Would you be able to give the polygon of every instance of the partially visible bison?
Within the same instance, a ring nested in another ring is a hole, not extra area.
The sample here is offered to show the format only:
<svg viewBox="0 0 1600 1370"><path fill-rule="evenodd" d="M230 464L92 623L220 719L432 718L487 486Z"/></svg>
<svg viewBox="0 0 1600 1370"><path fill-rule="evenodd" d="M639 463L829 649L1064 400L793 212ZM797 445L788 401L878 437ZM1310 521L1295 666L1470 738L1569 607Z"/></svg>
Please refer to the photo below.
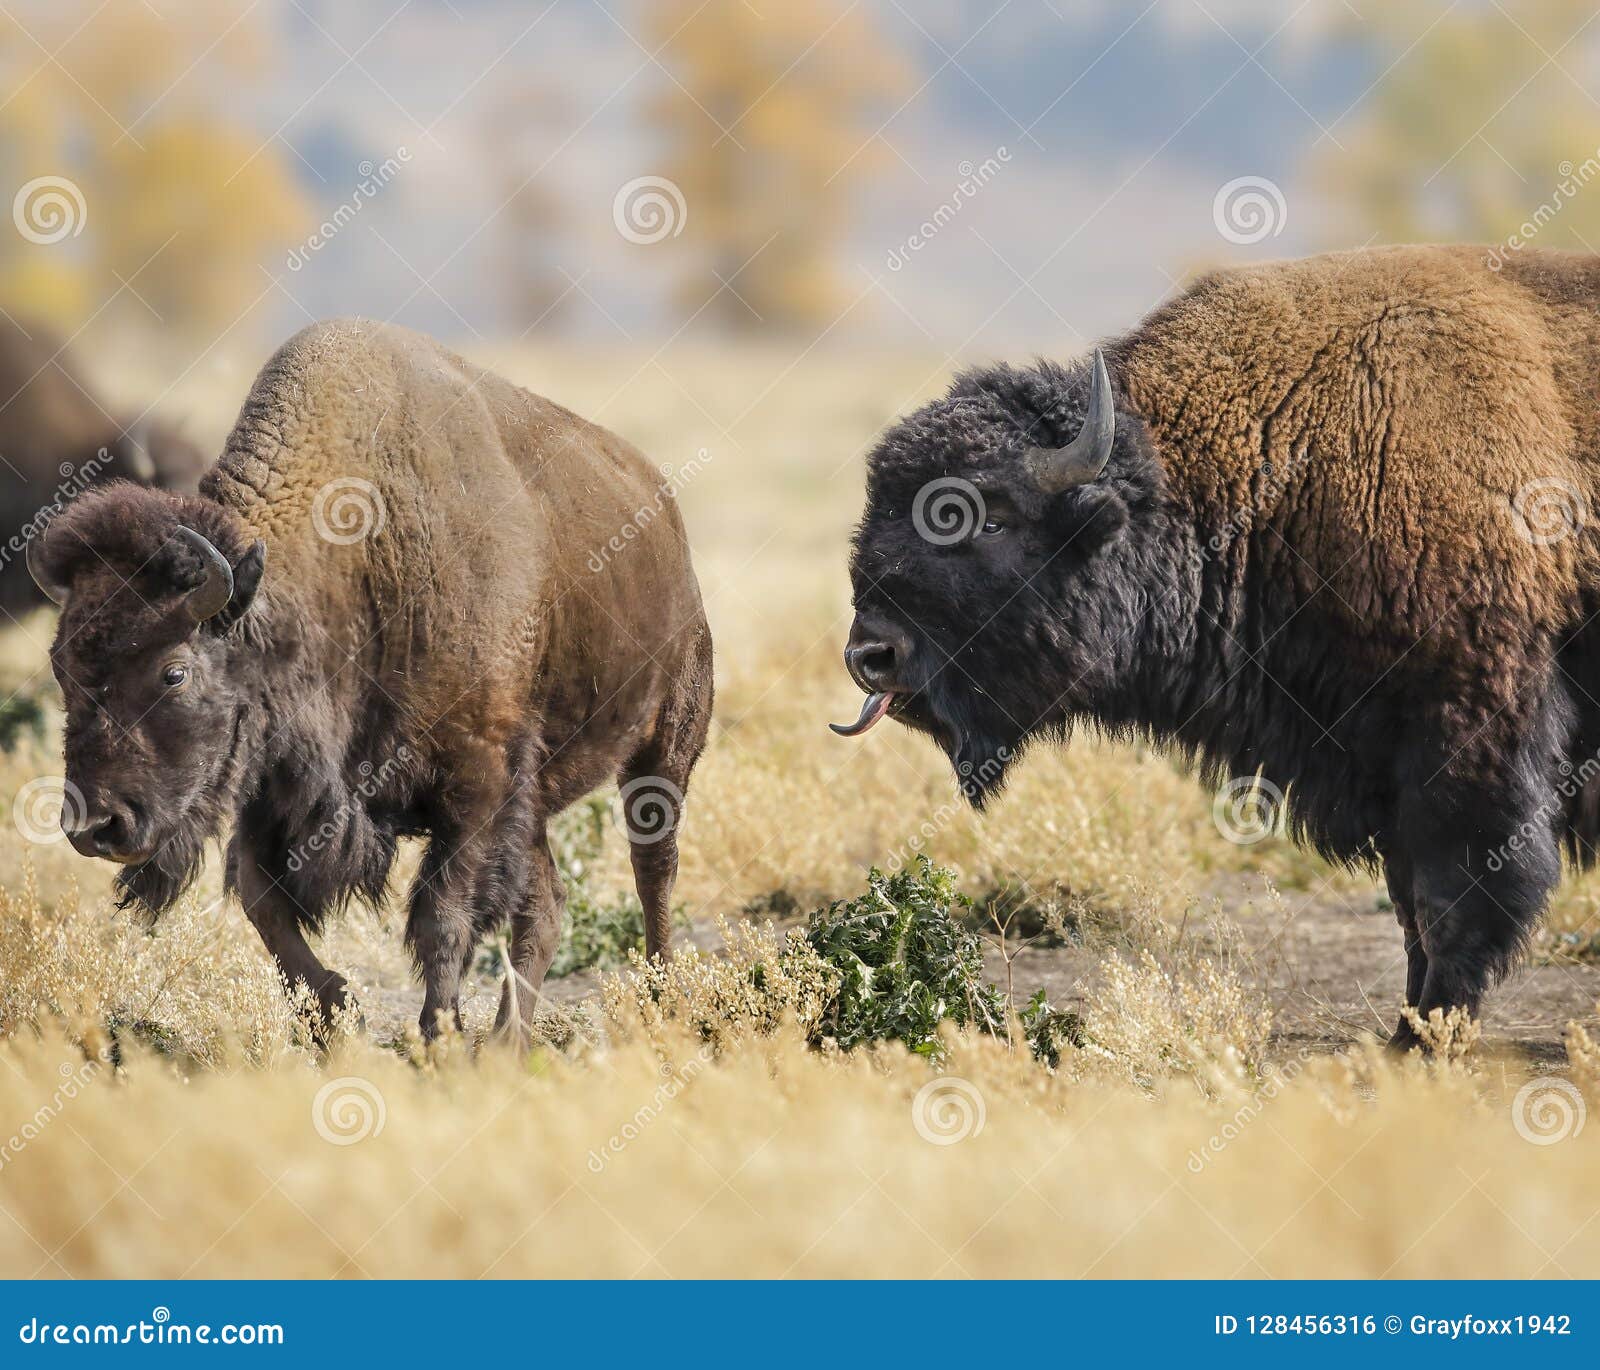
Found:
<svg viewBox="0 0 1600 1370"><path fill-rule="evenodd" d="M153 419L132 420L116 416L77 368L60 337L41 325L25 326L0 313L0 614L15 617L46 602L24 568L25 543L64 503L91 486L117 477L192 492L207 463L200 450L169 425Z"/></svg>
<svg viewBox="0 0 1600 1370"><path fill-rule="evenodd" d="M402 835L428 836L405 932L426 989L420 1025L429 1036L458 1015L459 984L481 934L509 922L512 960L496 1026L523 1039L560 931L564 891L545 836L550 819L596 786L617 778L650 955L666 954L683 792L707 734L712 698L711 642L679 515L652 466L625 441L405 330L358 320L312 326L287 343L259 374L221 457L192 497L121 485L82 496L51 524L32 562L38 580L63 607L51 662L66 699L67 832L78 851L120 862L123 898L156 914L170 906L195 875L206 841L231 823L227 879L289 982L304 981L329 1015L346 1000L346 980L321 965L304 937L349 897L378 900ZM637 532L622 554L587 564L626 525Z"/></svg>
<svg viewBox="0 0 1600 1370"><path fill-rule="evenodd" d="M980 369L886 432L870 459L866 508L851 561L856 612L845 661L868 698L854 732L887 715L933 736L952 758L970 799L981 805L1031 738L1061 739L1076 722L1157 741L1198 762L1209 782L1256 777L1286 795L1294 833L1337 862L1382 865L1405 938L1409 1005L1477 1012L1486 987L1514 964L1560 874L1562 853L1593 859L1600 803L1600 531L1588 516L1600 494L1600 257L1522 251L1491 270L1481 249L1410 247L1361 251L1210 274L1083 365ZM1416 1040L1403 1019L1394 1044Z"/></svg>

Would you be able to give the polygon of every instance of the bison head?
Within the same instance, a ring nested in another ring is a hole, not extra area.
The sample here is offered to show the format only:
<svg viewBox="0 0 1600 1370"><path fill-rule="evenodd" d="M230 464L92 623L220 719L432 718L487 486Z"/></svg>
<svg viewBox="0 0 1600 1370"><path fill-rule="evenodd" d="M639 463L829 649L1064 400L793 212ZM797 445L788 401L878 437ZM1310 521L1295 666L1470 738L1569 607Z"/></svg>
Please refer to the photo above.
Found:
<svg viewBox="0 0 1600 1370"><path fill-rule="evenodd" d="M42 590L62 608L50 659L66 708L65 761L68 799L63 809L63 827L78 852L121 862L124 897L157 912L171 903L196 871L205 841L218 827L239 762L242 724L253 681L233 627L249 609L263 573L265 547L249 540L239 519L211 501L118 484L83 495L28 545L28 564Z"/></svg>
<svg viewBox="0 0 1600 1370"><path fill-rule="evenodd" d="M1141 597L1127 551L1155 506L1158 476L1141 420L1118 401L1099 352L1091 364L1070 372L1046 363L1024 370L1001 367L962 376L948 394L888 429L868 459L867 508L855 536L851 569L856 615L845 652L846 668L867 697L858 723L835 731L857 734L886 716L932 736L951 758L964 794L978 808L1002 784L1008 767L1031 737L1061 732L1115 681Z"/></svg>

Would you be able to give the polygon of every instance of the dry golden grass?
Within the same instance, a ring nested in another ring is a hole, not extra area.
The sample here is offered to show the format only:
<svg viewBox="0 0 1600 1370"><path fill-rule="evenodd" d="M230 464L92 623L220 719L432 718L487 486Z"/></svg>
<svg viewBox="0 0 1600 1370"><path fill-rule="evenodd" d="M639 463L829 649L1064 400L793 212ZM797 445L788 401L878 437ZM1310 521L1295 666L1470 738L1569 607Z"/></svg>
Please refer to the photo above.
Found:
<svg viewBox="0 0 1600 1370"><path fill-rule="evenodd" d="M183 906L150 932L108 906L109 872L56 843L0 840L0 1275L1218 1275L1600 1275L1600 1131L1532 1145L1522 1078L1463 1063L1396 1066L1363 1054L1311 1060L1269 1049L1272 1007L1255 996L1226 936L1190 924L1221 876L1254 871L1289 887L1357 886L1276 838L1238 847L1218 835L1210 798L1158 756L1088 740L1025 761L1005 802L982 819L957 804L945 761L893 727L851 745L823 729L858 702L836 659L847 627L846 536L859 507L861 451L879 425L942 383L938 360L674 348L662 355L508 350L485 360L626 434L672 466L708 454L681 494L718 645L718 719L689 798L680 893L695 917L729 916L779 890L805 902L859 892L865 867L926 850L978 893L999 885L1074 904L1120 932L1083 1006L1094 1048L1067 1052L1054 1075L994 1039L952 1038L943 1073L962 1082L922 1096L939 1072L895 1050L844 1056L802 1049L798 1029L817 988L799 961L754 996L745 969L778 957L770 933L739 932L732 963L691 956L654 981L618 980L580 1015L552 1015L549 1046L527 1063L452 1041L437 1053L386 1049L356 1033L319 1058L213 864ZM330 932L323 950L368 992L409 982L394 916L352 919ZM237 365L179 388L197 431L220 439L252 369ZM0 636L0 689L38 678L51 624L44 614ZM55 737L0 759L0 801L60 767ZM1594 879L1569 884L1553 917L1577 932L1599 928ZM1600 1102L1600 1063L1590 1030L1568 1035L1575 1086ZM984 1126L956 1144L927 1139L977 1116ZM1539 1117L1573 1103L1548 1082ZM118 1064L84 1064L115 1042ZM605 875L624 879L620 842Z"/></svg>

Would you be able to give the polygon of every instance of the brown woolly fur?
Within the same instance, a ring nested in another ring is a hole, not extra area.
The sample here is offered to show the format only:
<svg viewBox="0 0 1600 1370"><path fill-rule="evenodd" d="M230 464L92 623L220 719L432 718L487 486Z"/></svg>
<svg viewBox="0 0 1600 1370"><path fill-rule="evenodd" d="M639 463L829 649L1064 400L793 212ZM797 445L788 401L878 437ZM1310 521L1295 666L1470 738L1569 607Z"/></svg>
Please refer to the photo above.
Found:
<svg viewBox="0 0 1600 1370"><path fill-rule="evenodd" d="M1600 269L1592 258L1528 252L1497 272L1480 249L1410 247L1360 251L1217 273L1201 279L1104 349L1115 395L1116 439L1099 476L1057 493L1037 486L1028 463L1075 438L1088 407L1088 369L994 367L959 378L948 395L891 428L874 452L853 567L857 621L853 671L866 688L893 692L895 717L934 735L956 761L969 795L981 803L1031 738L1060 736L1076 722L1152 738L1199 762L1208 781L1256 777L1286 796L1294 832L1337 861L1382 863L1408 941L1408 1001L1422 1009L1476 1008L1485 985L1514 961L1559 874L1561 843L1580 861L1594 854L1600 767L1600 543L1589 513L1599 498ZM986 513L966 539L933 541L914 532L912 514L935 482L955 478L975 489Z"/></svg>
<svg viewBox="0 0 1600 1370"><path fill-rule="evenodd" d="M181 497L120 485L81 499L49 528L41 558L46 578L68 589L52 660L67 702L66 777L83 801L67 818L79 850L120 860L126 900L161 913L194 878L206 841L234 819L228 878L289 980L306 982L330 1014L344 999L344 981L317 962L302 934L348 898L380 899L401 835L431 838L413 894L408 939L425 981L424 1031L456 1013L459 978L479 936L509 922L517 991L502 1002L501 1026L522 1037L560 929L562 890L544 838L546 820L602 782L622 781L651 951L665 950L681 797L706 735L711 697L710 640L678 513L656 470L623 440L403 329L346 320L304 330L264 367L199 497ZM213 578L203 547L179 530L201 534L230 566L232 595L211 614L198 612Z"/></svg>

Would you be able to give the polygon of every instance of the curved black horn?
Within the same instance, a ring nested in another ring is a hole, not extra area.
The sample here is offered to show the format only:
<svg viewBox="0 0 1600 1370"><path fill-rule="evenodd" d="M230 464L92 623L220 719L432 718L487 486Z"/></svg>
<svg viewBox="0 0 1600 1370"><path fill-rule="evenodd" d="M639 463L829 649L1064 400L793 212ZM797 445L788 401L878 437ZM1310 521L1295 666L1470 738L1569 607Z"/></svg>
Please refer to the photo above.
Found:
<svg viewBox="0 0 1600 1370"><path fill-rule="evenodd" d="M68 596L68 590L66 586L51 579L45 571L40 553L45 530L41 527L25 543L25 558L27 567L38 588L56 605L65 606Z"/></svg>
<svg viewBox="0 0 1600 1370"><path fill-rule="evenodd" d="M1024 456L1026 468L1038 487L1046 493L1053 494L1095 480L1102 472L1112 451L1115 428L1115 410L1109 378L1101 351L1097 348L1094 353L1088 412L1079 434L1066 446L1052 449L1033 447Z"/></svg>
<svg viewBox="0 0 1600 1370"><path fill-rule="evenodd" d="M205 537L192 529L180 524L175 534L199 555L205 568L205 580L189 594L186 600L186 607L195 621L200 622L210 618L226 607L233 595L233 570L225 556Z"/></svg>

